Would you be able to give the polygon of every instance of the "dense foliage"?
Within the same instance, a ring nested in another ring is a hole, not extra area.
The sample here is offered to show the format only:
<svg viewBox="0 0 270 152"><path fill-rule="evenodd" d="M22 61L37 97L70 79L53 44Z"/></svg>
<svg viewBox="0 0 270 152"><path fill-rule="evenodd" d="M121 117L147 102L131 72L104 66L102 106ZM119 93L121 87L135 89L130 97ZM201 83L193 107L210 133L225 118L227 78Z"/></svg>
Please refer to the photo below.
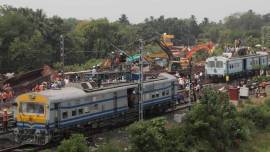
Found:
<svg viewBox="0 0 270 152"><path fill-rule="evenodd" d="M237 146L241 141L246 139L248 134L248 126L244 123L243 119L239 116L235 106L230 103L226 94L217 92L217 91L210 89L204 90L204 95L198 104L189 112L187 114L181 125L171 129L166 129L162 120L158 119L146 122L140 122L135 124L130 127L130 141L132 145L132 151L143 151L170 152L177 151L181 152L196 151L214 152L217 151L221 152L230 151L231 148Z"/></svg>
<svg viewBox="0 0 270 152"><path fill-rule="evenodd" d="M237 110L235 106L230 103L226 94L210 89L205 89L203 97L184 117L182 123L173 125L169 123L163 118L157 118L146 121L140 121L133 124L127 128L129 138L128 145L120 146L116 143L109 143L99 146L96 150L97 152L105 151L124 152L122 151L137 152L147 152L151 151L160 152L218 152L241 151L248 147L253 147L245 145L251 141L252 141L252 137L256 136L256 133L265 132L269 135L270 115L270 99L266 100L263 104L252 104L248 103L239 110ZM74 148L74 144L79 140L77 138L71 138L70 141L66 140L58 147Z"/></svg>
<svg viewBox="0 0 270 152"><path fill-rule="evenodd" d="M86 138L83 135L79 134L74 134L67 140L63 140L59 146L57 148L57 152L87 152L89 151L89 147L88 149Z"/></svg>
<svg viewBox="0 0 270 152"><path fill-rule="evenodd" d="M126 15L122 14L118 21L112 22L105 18L93 20L79 20L72 18L64 19L57 16L49 17L41 10L34 10L27 8L16 8L9 6L0 6L0 73L15 71L25 71L37 68L44 64L54 64L60 61L60 34L64 35L65 41L65 65L83 64L90 59L104 58L110 56L110 52L115 50L114 45L128 52L136 50L136 45L133 43L140 38L148 40L159 34L165 33L174 34L176 38L174 42L177 45L193 45L197 43L206 42L210 40L219 44L220 49L226 45L233 45L235 39L240 38L245 45L254 46L259 43L269 47L270 45L270 14L261 15L257 14L251 10L247 12L234 14L217 23L210 21L207 17L199 24L194 15L187 19L171 18L166 18L163 16L156 18L152 17L146 18L144 22L137 24L131 24Z"/></svg>

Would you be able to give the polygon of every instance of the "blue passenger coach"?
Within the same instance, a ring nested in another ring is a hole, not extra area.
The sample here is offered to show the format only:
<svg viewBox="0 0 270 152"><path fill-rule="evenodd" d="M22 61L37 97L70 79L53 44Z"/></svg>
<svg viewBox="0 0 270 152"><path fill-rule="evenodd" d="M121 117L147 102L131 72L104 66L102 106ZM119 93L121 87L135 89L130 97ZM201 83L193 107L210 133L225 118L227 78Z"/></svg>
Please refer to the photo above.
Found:
<svg viewBox="0 0 270 152"><path fill-rule="evenodd" d="M211 57L206 60L205 69L205 74L209 77L223 77L228 75L229 76L239 76L251 74L255 71L268 66L268 54L266 53L260 53L256 54L236 57L218 56L215 56Z"/></svg>
<svg viewBox="0 0 270 152"><path fill-rule="evenodd" d="M17 106L16 116L17 126L15 130L16 140L19 142L25 139L26 137L29 138L32 144L45 144L51 141L53 137L71 129L76 127L85 125L93 127L103 124L112 125L120 122L127 121L131 118L134 122L138 117L138 83L134 82L130 83L123 83L99 88L95 87L88 82L85 82L80 84L69 84L73 87L65 87L58 90L47 90L36 93L35 92L23 94L17 97L16 100L18 107ZM163 111L175 105L175 99L177 88L177 82L175 77L169 74L163 73L155 79L146 79L143 84L143 105L145 113L160 111Z"/></svg>

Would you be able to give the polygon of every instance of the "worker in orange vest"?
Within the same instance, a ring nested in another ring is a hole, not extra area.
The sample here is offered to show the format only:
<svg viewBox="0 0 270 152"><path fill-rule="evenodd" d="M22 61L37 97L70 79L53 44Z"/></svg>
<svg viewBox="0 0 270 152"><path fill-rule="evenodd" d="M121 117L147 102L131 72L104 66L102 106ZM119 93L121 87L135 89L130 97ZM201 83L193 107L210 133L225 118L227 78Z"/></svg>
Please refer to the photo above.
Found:
<svg viewBox="0 0 270 152"><path fill-rule="evenodd" d="M11 90L6 94L8 94L8 98L10 101L13 97L13 92Z"/></svg>
<svg viewBox="0 0 270 152"><path fill-rule="evenodd" d="M37 84L34 88L35 93L36 92L39 92L39 85Z"/></svg>
<svg viewBox="0 0 270 152"><path fill-rule="evenodd" d="M8 95L6 91L5 90L2 94L3 102L6 102L8 97Z"/></svg>
<svg viewBox="0 0 270 152"><path fill-rule="evenodd" d="M42 84L40 84L38 88L40 90L38 91L43 91L44 89L44 85Z"/></svg>
<svg viewBox="0 0 270 152"><path fill-rule="evenodd" d="M7 131L8 123L8 116L7 109L4 109L3 116L3 131Z"/></svg>
<svg viewBox="0 0 270 152"><path fill-rule="evenodd" d="M0 102L2 102L3 101L2 92L0 92Z"/></svg>

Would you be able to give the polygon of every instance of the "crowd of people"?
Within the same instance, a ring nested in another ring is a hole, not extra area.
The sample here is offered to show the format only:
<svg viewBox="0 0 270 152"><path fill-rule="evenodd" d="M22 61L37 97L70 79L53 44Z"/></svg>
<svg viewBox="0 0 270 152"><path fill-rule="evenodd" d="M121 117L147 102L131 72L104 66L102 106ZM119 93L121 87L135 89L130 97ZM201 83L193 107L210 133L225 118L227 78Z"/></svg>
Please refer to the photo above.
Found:
<svg viewBox="0 0 270 152"><path fill-rule="evenodd" d="M178 75L180 74L178 72L176 75L177 79L178 77L178 82L180 89L187 89L188 91L189 87L189 83L190 85L189 81L190 81L188 77ZM201 80L203 79L203 73L201 72L197 74L196 73L194 74L192 83L191 85L195 87L197 91L199 89Z"/></svg>
<svg viewBox="0 0 270 152"><path fill-rule="evenodd" d="M38 92L49 89L58 89L64 87L68 82L69 84L69 80L68 79L64 79L61 75L58 75L54 80L50 81L43 81L42 83L38 84L34 85L36 86L32 89L33 90L31 91Z"/></svg>
<svg viewBox="0 0 270 152"><path fill-rule="evenodd" d="M5 103L11 100L14 96L14 92L12 88L9 83L5 83L7 84L4 84L2 88L0 88L0 101L1 103Z"/></svg>
<svg viewBox="0 0 270 152"><path fill-rule="evenodd" d="M176 73L176 76L178 80L179 88L181 90L192 90L194 93L193 92L194 97L193 97L195 101L196 99L196 95L199 95L200 93L201 87L202 89L202 85L201 81L204 77L203 73L201 72L198 73L195 73L192 78L192 82L190 84L190 79L187 77L182 75L181 77L179 73ZM185 97L183 96L187 96L189 95L184 95L180 93L178 93L178 97L177 97L179 102L185 102ZM191 86L191 89L190 88Z"/></svg>

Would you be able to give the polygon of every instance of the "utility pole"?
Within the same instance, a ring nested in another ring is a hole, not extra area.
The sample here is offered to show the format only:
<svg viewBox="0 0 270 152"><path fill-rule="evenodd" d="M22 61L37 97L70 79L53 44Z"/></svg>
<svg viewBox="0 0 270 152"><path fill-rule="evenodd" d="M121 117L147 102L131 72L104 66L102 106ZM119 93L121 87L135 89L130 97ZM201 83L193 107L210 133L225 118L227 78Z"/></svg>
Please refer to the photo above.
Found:
<svg viewBox="0 0 270 152"><path fill-rule="evenodd" d="M191 89L192 85L192 56L189 61L189 105L188 105L190 110L191 107L191 91L192 87Z"/></svg>
<svg viewBox="0 0 270 152"><path fill-rule="evenodd" d="M143 40L141 39L139 40L140 44L139 51L140 57L139 64L140 70L139 85L138 89L139 91L139 121L143 120L143 57L142 52L144 48L143 44Z"/></svg>
<svg viewBox="0 0 270 152"><path fill-rule="evenodd" d="M64 45L64 37L61 33L60 38L60 53L61 63L61 67L62 77L64 74L64 62L65 58Z"/></svg>

